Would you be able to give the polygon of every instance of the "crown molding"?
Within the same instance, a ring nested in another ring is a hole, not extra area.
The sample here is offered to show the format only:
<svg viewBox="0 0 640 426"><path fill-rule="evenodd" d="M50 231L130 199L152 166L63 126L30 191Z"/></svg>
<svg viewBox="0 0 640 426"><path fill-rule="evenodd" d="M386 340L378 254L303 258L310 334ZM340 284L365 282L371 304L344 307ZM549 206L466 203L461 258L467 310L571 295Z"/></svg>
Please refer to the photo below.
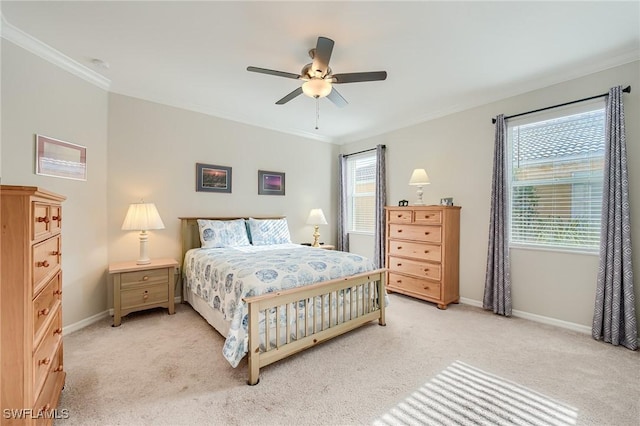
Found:
<svg viewBox="0 0 640 426"><path fill-rule="evenodd" d="M110 87L111 81L102 75L83 65L30 35L9 23L2 14L0 14L1 26L1 37L32 53L41 58L100 88L108 91Z"/></svg>

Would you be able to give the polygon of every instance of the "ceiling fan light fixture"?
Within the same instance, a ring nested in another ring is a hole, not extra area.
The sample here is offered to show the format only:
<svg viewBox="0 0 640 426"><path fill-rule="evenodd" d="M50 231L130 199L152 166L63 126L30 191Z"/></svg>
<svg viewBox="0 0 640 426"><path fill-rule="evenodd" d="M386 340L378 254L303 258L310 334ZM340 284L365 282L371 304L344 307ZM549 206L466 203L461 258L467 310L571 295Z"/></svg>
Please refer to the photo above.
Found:
<svg viewBox="0 0 640 426"><path fill-rule="evenodd" d="M302 90L304 94L310 97L315 98L320 98L325 97L331 93L332 88L331 81L317 78L313 78L305 82L302 86Z"/></svg>

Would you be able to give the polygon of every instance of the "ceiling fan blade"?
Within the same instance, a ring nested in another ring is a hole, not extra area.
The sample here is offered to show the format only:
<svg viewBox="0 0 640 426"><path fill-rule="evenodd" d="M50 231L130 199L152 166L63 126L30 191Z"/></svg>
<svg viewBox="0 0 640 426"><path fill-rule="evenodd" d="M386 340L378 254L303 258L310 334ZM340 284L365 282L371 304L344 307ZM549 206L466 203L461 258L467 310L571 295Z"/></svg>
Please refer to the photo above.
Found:
<svg viewBox="0 0 640 426"><path fill-rule="evenodd" d="M281 99L276 102L277 105L282 105L286 103L303 93L302 89L303 88L299 87Z"/></svg>
<svg viewBox="0 0 640 426"><path fill-rule="evenodd" d="M347 105L348 103L337 90L336 90L333 86L331 91L327 96L327 98L332 101L335 105L339 107L343 107Z"/></svg>
<svg viewBox="0 0 640 426"><path fill-rule="evenodd" d="M247 71L255 72L260 73L283 77L295 79L299 79L301 77L297 74L291 73L273 70L268 69L249 66L248 68L247 66Z"/></svg>
<svg viewBox="0 0 640 426"><path fill-rule="evenodd" d="M328 38L324 37L318 37L317 44L315 49L315 53L313 59L313 70L319 72L323 78L327 72L334 44L334 41Z"/></svg>
<svg viewBox="0 0 640 426"><path fill-rule="evenodd" d="M387 71L378 71L376 72L362 72L356 73L336 74L332 76L333 80L333 83L337 84L344 83L375 81L385 80L387 76Z"/></svg>

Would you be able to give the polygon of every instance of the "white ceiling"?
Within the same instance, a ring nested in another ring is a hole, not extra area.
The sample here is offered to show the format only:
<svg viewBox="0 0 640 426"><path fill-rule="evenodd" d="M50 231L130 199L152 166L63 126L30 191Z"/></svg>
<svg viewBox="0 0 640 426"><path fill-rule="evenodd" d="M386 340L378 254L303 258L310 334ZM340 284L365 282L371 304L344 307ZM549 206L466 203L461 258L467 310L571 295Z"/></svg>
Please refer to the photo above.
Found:
<svg viewBox="0 0 640 426"><path fill-rule="evenodd" d="M253 125L334 143L353 141L639 59L640 55L640 2L479 2L361 2L357 1L241 2L91 1L61 2L1 1L4 22L23 31L110 80L110 91L192 110ZM336 41L329 66L337 73L387 70L387 81L344 84L335 86L350 104L342 109L321 98L319 130L315 130L316 102L303 95L280 107L274 103L299 85L300 81L245 71L248 65L296 73L310 61L307 51L316 45L317 36L326 36ZM110 63L107 71L91 64L95 57Z"/></svg>

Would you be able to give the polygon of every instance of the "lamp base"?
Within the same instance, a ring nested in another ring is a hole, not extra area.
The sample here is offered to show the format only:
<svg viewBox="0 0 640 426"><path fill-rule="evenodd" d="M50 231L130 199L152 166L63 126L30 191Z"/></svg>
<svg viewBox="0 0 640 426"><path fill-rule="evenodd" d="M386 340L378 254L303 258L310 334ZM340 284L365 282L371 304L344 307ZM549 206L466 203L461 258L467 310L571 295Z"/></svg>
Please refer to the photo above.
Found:
<svg viewBox="0 0 640 426"><path fill-rule="evenodd" d="M413 204L416 206L423 206L425 205L422 198L423 194L423 192L422 185L419 185L416 192L417 198L416 202Z"/></svg>
<svg viewBox="0 0 640 426"><path fill-rule="evenodd" d="M151 263L151 259L138 259L136 262L137 265L144 265L149 264Z"/></svg>
<svg viewBox="0 0 640 426"><path fill-rule="evenodd" d="M140 243L140 247L139 258L135 263L139 265L143 265L151 263L151 260L148 255L148 251L147 247L148 243L148 235L146 230L141 230L139 237Z"/></svg>
<svg viewBox="0 0 640 426"><path fill-rule="evenodd" d="M319 240L320 235L319 232L319 227L320 226L316 225L314 227L314 232L313 234L314 240L312 244L312 247L320 247Z"/></svg>

